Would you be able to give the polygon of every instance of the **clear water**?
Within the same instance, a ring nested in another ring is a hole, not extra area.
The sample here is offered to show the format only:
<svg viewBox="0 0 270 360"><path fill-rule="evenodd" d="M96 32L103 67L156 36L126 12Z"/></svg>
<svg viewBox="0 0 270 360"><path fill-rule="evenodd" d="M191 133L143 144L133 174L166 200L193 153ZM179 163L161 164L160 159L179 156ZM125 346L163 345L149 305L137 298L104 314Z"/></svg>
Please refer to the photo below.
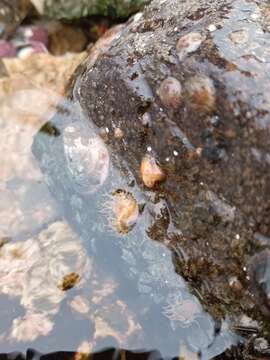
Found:
<svg viewBox="0 0 270 360"><path fill-rule="evenodd" d="M59 137L53 137L43 132L39 136L43 144L47 144L48 150L42 158L42 165L52 170L52 177L56 182L42 174L36 161L31 152L33 136L51 116L51 98L44 102L41 114L33 105L30 112L25 105L31 96L33 100L45 95L32 88L7 97L2 101L1 130L1 201L0 298L0 348L2 353L15 351L24 352L31 348L43 353L58 351L98 351L111 346L124 349L149 351L155 349L165 358L191 353L196 358L208 359L220 353L236 340L225 321L217 333L214 320L204 311L198 299L191 294L185 281L175 272L170 252L165 245L151 240L147 233L155 216L160 216L164 204L160 202L153 207L148 204L147 197L151 198L152 194L141 194L130 176L124 176L114 167L110 153L109 169L101 184L97 179L100 173L76 167L72 161L84 155L80 142L71 142L59 124ZM143 215L139 216L135 227L127 234L119 234L114 228L110 219L112 192L118 188L131 191L139 204L144 206ZM75 126L84 137L96 137L94 126L87 123L76 106L65 101L58 109L58 114L54 117L56 123ZM77 273L81 278L70 290L62 290L61 285L65 275ZM87 186L95 191L84 192ZM59 148L57 143L65 144L64 148ZM48 190L49 183L52 193Z"/></svg>
<svg viewBox="0 0 270 360"><path fill-rule="evenodd" d="M239 340L230 330L229 323L225 320L219 325L203 310L199 299L192 295L185 281L175 272L171 254L166 245L153 241L149 236L149 229L154 219L161 214L163 203L159 202L153 206L148 200L154 197L152 193L141 194L129 172L123 175L113 165L117 158L109 152L109 171L92 166L89 170L77 165L85 159L84 138L97 138L95 127L85 120L77 105L68 103L52 92L28 88L0 98L0 216L0 352L25 352L31 348L43 353L58 351L73 351L94 352L110 347L140 351L157 350L165 358L182 356L186 359L209 359L221 353ZM238 21L240 32L244 23L255 43L257 37L263 37L263 33L257 31L250 17L256 15L257 7L240 0L237 4L243 9L241 18L237 7L233 8L225 26L212 34L218 48L228 60L237 63L242 70L246 70L248 60L243 56L253 50L242 44L242 53L230 53L230 21ZM119 234L111 225L110 202L113 191L123 189L132 193L137 201L144 209L135 226L128 234ZM63 102L54 118L59 133L56 137L44 132L39 135L44 147L41 163L47 175L43 174L31 151L33 137L54 112L54 107L59 101ZM63 279L69 274L79 274L79 280L70 290L63 290ZM82 134L83 140L78 143L65 132L66 124L73 126L77 132L76 139ZM236 35L234 41L243 38ZM263 54L266 63L268 54Z"/></svg>

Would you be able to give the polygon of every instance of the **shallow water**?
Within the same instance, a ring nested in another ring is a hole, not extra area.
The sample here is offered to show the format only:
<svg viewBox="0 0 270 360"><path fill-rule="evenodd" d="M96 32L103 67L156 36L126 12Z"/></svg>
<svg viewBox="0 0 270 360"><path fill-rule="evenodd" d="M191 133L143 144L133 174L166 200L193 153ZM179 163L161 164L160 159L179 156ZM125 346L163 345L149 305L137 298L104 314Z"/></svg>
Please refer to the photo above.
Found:
<svg viewBox="0 0 270 360"><path fill-rule="evenodd" d="M166 205L163 201L153 202L154 193L141 193L127 167L125 175L118 171L114 164L117 159L98 136L95 127L85 119L78 105L70 103L53 92L28 88L1 98L0 133L1 152L0 187L1 198L0 209L0 352L25 352L31 347L40 352L69 351L95 352L110 347L134 350L157 350L164 358L182 356L188 359L211 359L240 340L231 330L228 319L218 324L202 308L199 297L192 294L187 284L175 271L171 252L166 246L151 239L150 230L156 219L161 218ZM241 71L245 71L251 66L250 59L245 56L254 50L246 47L245 36L253 37L252 44L259 38L267 40L250 19L248 35L242 28L247 16L256 15L256 7L240 0L239 4L243 9L243 19L232 17L222 29L218 29L213 35L217 47L226 54L228 61L236 63ZM128 233L119 234L113 223L113 193L119 190L131 193L138 204L140 211L135 224ZM42 168L43 174L31 151L34 134L52 117L51 124L37 135L35 152ZM231 21L239 22L239 33L229 37ZM241 42L238 54L230 52L232 39ZM268 62L268 54L261 54L263 62ZM84 142L86 138L93 139L90 145ZM54 116L54 106L60 102ZM31 110L27 105L31 97ZM71 283L65 284L68 275ZM169 231L175 230L169 226Z"/></svg>
<svg viewBox="0 0 270 360"><path fill-rule="evenodd" d="M84 351L98 351L111 346L132 350L157 350L165 357L171 357L191 351L196 359L200 351L202 359L206 359L220 353L235 340L225 321L218 329L213 319L203 311L198 298L191 294L185 281L175 273L171 253L165 246L152 240L147 234L154 218L161 214L164 205L161 201L153 207L135 185L131 175L122 176L111 161L113 155L109 153L108 169L87 173L93 177L85 184L84 169L74 169L73 155L78 156L76 146L83 145L70 142L69 133L63 130L68 125L91 137L96 138L94 126L87 124L78 107L63 100L53 121L58 131L57 136L52 136L43 131L36 138L37 143L47 147L57 155L52 163L49 152L42 154L42 166L58 184L57 189L49 177L43 176L31 152L32 137L51 116L51 94L43 108L43 114L36 114L34 105L30 112L23 108L24 98L38 99L41 95L36 89L27 89L2 100L1 141L3 149L1 153L1 206L0 293L1 312L0 345L1 352L26 351L29 347L44 353L56 351L77 351L81 346ZM119 234L112 225L110 216L112 193L116 188L130 191L143 209L133 229L127 234ZM61 288L64 277L73 273L78 274L80 278L69 290ZM87 193L84 189L86 185L94 190ZM63 157L66 152L65 145L69 148L68 157ZM100 184L93 176L101 177ZM52 193L48 192L47 182Z"/></svg>

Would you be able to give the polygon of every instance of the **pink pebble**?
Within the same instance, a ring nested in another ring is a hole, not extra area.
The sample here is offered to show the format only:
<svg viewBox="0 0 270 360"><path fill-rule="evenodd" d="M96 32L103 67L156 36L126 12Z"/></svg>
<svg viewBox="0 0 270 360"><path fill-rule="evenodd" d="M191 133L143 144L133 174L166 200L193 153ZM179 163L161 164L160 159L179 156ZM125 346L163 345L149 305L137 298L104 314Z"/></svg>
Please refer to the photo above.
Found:
<svg viewBox="0 0 270 360"><path fill-rule="evenodd" d="M0 40L0 58L9 58L16 57L16 49L14 45L9 42L5 40Z"/></svg>
<svg viewBox="0 0 270 360"><path fill-rule="evenodd" d="M48 52L47 49L44 44L36 41L29 41L29 43L18 51L17 56L22 59L25 58L34 53L46 53Z"/></svg>
<svg viewBox="0 0 270 360"><path fill-rule="evenodd" d="M48 34L47 30L43 27L37 25L35 26L25 27L23 31L23 34L27 41L33 41L41 43L45 46L47 47L48 45Z"/></svg>

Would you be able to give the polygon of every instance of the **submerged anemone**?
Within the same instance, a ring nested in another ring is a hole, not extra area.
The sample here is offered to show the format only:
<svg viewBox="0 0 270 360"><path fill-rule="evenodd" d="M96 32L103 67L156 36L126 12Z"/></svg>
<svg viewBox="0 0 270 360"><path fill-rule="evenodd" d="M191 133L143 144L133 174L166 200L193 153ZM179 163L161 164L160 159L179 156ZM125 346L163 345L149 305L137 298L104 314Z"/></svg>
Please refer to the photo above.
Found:
<svg viewBox="0 0 270 360"><path fill-rule="evenodd" d="M179 321L183 327L188 326L192 323L197 315L201 315L201 308L198 302L195 297L191 299L192 298L184 299L182 298L181 294L173 295L172 297L168 296L167 302L168 302L166 306L164 306L163 311L164 316L166 316L171 322L175 322Z"/></svg>
<svg viewBox="0 0 270 360"><path fill-rule="evenodd" d="M71 124L65 128L63 135L64 150L68 169L68 173L72 181L80 193L93 193L100 188L108 177L109 167L109 153L103 141L88 129L83 129L77 124Z"/></svg>
<svg viewBox="0 0 270 360"><path fill-rule="evenodd" d="M129 192L124 190L118 189L120 190L115 191L105 205L104 211L106 215L108 215L109 220L114 230L121 234L126 234L134 227L139 216L139 206L136 200L133 195Z"/></svg>

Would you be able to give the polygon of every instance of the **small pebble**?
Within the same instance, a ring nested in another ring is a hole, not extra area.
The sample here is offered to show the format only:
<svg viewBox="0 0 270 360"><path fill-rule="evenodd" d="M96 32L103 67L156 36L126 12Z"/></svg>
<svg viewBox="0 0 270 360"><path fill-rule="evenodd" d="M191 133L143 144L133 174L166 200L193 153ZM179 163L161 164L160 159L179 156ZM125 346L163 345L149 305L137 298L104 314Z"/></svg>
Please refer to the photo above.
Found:
<svg viewBox="0 0 270 360"><path fill-rule="evenodd" d="M14 45L9 42L5 40L0 40L0 58L9 58L16 57L16 49Z"/></svg>
<svg viewBox="0 0 270 360"><path fill-rule="evenodd" d="M125 136L124 135L123 131L119 128L115 128L114 131L114 137L117 139L121 139Z"/></svg>
<svg viewBox="0 0 270 360"><path fill-rule="evenodd" d="M62 291L66 291L71 289L80 281L80 277L79 274L73 272L63 277L62 283L58 286Z"/></svg>
<svg viewBox="0 0 270 360"><path fill-rule="evenodd" d="M23 47L18 51L17 56L18 58L23 59L24 59L33 54L42 53L46 53L48 52L46 47L45 47L43 43L32 41L27 45L28 46Z"/></svg>
<svg viewBox="0 0 270 360"><path fill-rule="evenodd" d="M23 27L20 29L21 35L24 39L31 42L32 41L36 41L34 42L42 43L46 48L48 45L48 33L46 29L44 27L36 25L37 26L33 26Z"/></svg>

